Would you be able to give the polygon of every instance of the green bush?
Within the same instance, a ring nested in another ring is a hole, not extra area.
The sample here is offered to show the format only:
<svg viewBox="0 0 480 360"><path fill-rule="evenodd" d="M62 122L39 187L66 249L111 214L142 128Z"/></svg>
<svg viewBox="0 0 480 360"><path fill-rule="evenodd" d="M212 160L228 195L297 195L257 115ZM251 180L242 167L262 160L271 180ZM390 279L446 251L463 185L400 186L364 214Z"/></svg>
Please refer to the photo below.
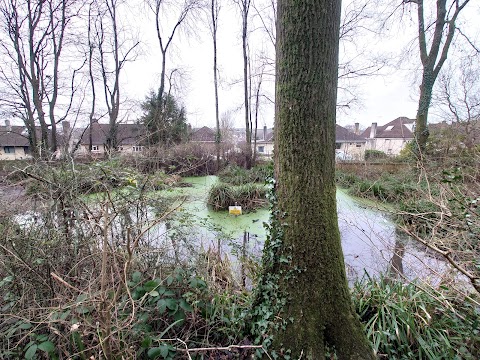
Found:
<svg viewBox="0 0 480 360"><path fill-rule="evenodd" d="M388 158L388 155L382 151L376 150L365 150L365 160L369 160L382 159Z"/></svg>

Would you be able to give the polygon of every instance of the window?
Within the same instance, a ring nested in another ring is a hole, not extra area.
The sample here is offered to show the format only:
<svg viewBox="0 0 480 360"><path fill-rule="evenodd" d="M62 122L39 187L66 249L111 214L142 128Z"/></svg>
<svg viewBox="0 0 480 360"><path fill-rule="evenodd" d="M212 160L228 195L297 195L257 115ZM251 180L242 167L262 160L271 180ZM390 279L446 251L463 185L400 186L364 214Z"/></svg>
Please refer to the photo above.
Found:
<svg viewBox="0 0 480 360"><path fill-rule="evenodd" d="M133 146L132 148L133 152L139 152L143 151L143 147L141 146Z"/></svg>
<svg viewBox="0 0 480 360"><path fill-rule="evenodd" d="M92 145L92 149L90 150L95 151L99 151L99 149L98 145Z"/></svg>
<svg viewBox="0 0 480 360"><path fill-rule="evenodd" d="M358 148L362 147L362 145L357 143L356 146Z"/></svg>
<svg viewBox="0 0 480 360"><path fill-rule="evenodd" d="M260 153L264 153L265 149L264 150L264 146L258 146L258 152Z"/></svg>
<svg viewBox="0 0 480 360"><path fill-rule="evenodd" d="M387 131L391 131L392 130L394 126L391 125L389 126L384 130Z"/></svg>
<svg viewBox="0 0 480 360"><path fill-rule="evenodd" d="M4 149L5 154L14 154L15 152L15 147L13 146L5 146Z"/></svg>
<svg viewBox="0 0 480 360"><path fill-rule="evenodd" d="M340 149L341 147L341 143L336 143L336 149Z"/></svg>
<svg viewBox="0 0 480 360"><path fill-rule="evenodd" d="M25 155L29 155L31 153L30 150L29 146L25 146L23 147L24 153Z"/></svg>

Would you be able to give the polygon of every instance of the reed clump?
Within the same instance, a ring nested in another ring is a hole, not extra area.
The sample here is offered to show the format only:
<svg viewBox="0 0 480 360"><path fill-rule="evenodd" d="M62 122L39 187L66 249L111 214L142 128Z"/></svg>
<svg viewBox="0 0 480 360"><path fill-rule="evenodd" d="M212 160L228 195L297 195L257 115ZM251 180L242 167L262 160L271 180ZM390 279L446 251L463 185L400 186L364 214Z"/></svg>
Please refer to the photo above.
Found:
<svg viewBox="0 0 480 360"><path fill-rule="evenodd" d="M212 186L209 192L208 200L208 204L213 210L217 211L228 210L229 206L237 205L242 207L245 210L253 210L267 205L266 193L266 189L265 185L261 184L250 183L237 186L231 185L224 183L219 183Z"/></svg>

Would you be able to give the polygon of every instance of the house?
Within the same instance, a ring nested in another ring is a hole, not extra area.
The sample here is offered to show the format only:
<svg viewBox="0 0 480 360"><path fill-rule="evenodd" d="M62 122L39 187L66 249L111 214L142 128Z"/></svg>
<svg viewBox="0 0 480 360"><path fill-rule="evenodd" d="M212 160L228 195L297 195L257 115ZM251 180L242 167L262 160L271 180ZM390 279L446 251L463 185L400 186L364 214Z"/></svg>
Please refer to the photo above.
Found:
<svg viewBox="0 0 480 360"><path fill-rule="evenodd" d="M144 124L125 124L117 124L117 135L118 151L122 154L135 154L143 152L147 142L146 130ZM92 138L91 143L91 151L92 155L99 155L104 154L106 150L107 136L110 128L109 124L94 123L91 127ZM81 132L80 145L77 151L76 155L84 155L88 154L90 143L90 129L88 128Z"/></svg>
<svg viewBox="0 0 480 360"><path fill-rule="evenodd" d="M382 126L378 126L376 122L375 122L360 135L366 139L366 150L376 150L384 152L388 155L395 156L399 155L401 151L405 146L406 144L414 139L414 130L415 120L404 117L399 117Z"/></svg>
<svg viewBox="0 0 480 360"><path fill-rule="evenodd" d="M28 130L25 125L17 126L11 126L9 120L5 120L5 126L0 126L0 160L23 160L32 158ZM68 151L71 147L69 134L70 130L70 124L66 121L62 121L62 128L57 130L57 135L56 139L57 143L57 151L54 155L55 158L61 156L63 151ZM37 140L40 141L41 135L41 129L37 126L35 129ZM52 131L48 130L49 141L51 141Z"/></svg>
<svg viewBox="0 0 480 360"><path fill-rule="evenodd" d="M366 146L366 139L358 134L359 123L355 124L356 133L353 132L337 124L336 127L335 141L336 143L336 158L342 160L360 160L364 159L365 150Z"/></svg>
<svg viewBox="0 0 480 360"><path fill-rule="evenodd" d="M192 142L207 143L215 143L216 137L216 131L206 126L204 126L201 128L192 130L192 132L190 136L190 141Z"/></svg>
<svg viewBox="0 0 480 360"><path fill-rule="evenodd" d="M28 137L28 132L25 126L12 126L9 120L5 120L5 126L0 126L0 160L8 160L27 159L31 158L30 149L30 145Z"/></svg>
<svg viewBox="0 0 480 360"><path fill-rule="evenodd" d="M274 141L274 133L273 129L268 130L268 129L265 125L262 131L258 132L257 133L256 148L256 152L258 156L273 157Z"/></svg>
<svg viewBox="0 0 480 360"><path fill-rule="evenodd" d="M353 133L340 125L336 125L336 145L337 155L340 151L344 156L344 158L353 159L363 159L366 140L360 136ZM257 155L269 157L273 157L274 143L274 133L273 129L268 130L265 125L263 129L257 136L256 147Z"/></svg>

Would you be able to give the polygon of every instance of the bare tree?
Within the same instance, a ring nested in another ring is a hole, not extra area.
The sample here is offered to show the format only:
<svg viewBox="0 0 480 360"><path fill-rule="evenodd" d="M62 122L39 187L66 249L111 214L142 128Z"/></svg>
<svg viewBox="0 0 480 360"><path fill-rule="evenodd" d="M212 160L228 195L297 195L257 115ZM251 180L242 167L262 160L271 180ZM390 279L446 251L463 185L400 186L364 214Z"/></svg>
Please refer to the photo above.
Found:
<svg viewBox="0 0 480 360"><path fill-rule="evenodd" d="M246 145L244 150L245 152L245 166L247 169L251 167L252 163L252 149L251 145L252 143L251 126L250 115L249 96L250 98L248 66L249 62L248 51L248 27L249 13L251 4L251 0L234 0L235 4L237 5L241 15L242 21L242 40L243 60L244 70L243 68L244 96L245 120L245 139Z"/></svg>
<svg viewBox="0 0 480 360"><path fill-rule="evenodd" d="M221 9L220 0L211 0L210 13L210 29L212 37L213 43L213 66L214 80L215 102L216 135L215 138L216 145L217 167L217 171L221 170L220 169L220 158L221 136L219 109L218 84L217 45L218 18Z"/></svg>
<svg viewBox="0 0 480 360"><path fill-rule="evenodd" d="M256 162L257 152L257 137L259 118L261 110L260 107L264 98L269 99L267 95L263 94L262 90L262 86L264 78L266 71L267 64L262 60L263 56L257 58L257 65L255 70L255 74L251 78L251 82L253 82L253 93L251 93L251 99L254 99L255 105L252 123L254 124L252 128L253 128L253 164L257 163Z"/></svg>
<svg viewBox="0 0 480 360"><path fill-rule="evenodd" d="M350 0L342 8L340 31L339 77L337 107L346 111L361 101L357 84L359 80L366 77L380 75L382 70L389 61L387 54L378 54L360 43L364 38L370 39L376 32L374 24L378 19L376 11L376 4L374 0ZM273 59L275 50L276 36L275 26L276 6L275 1L268 0L264 2L251 4L255 10L254 19L258 23L257 28L261 28L266 35L265 45L269 45L269 51L263 53L263 61L267 66L264 74L273 80L275 75L275 63Z"/></svg>
<svg viewBox="0 0 480 360"><path fill-rule="evenodd" d="M88 33L88 64L89 78L91 89L91 106L89 114L89 123L88 132L89 146L88 151L92 152L93 132L93 125L95 121L96 97L96 92L94 72L94 65L95 45L94 38L95 34L93 30L92 26L94 26L94 16L92 13L96 7L95 4L95 0L89 4L88 15L88 25L87 29Z"/></svg>
<svg viewBox="0 0 480 360"><path fill-rule="evenodd" d="M172 46L172 42L175 36L183 26L184 29L189 27L189 20L195 17L196 10L200 9L202 5L200 0L181 0L172 3L164 0L146 0L147 4L153 13L155 17L156 33L162 57L159 91L162 95L165 90L166 67L167 53ZM169 32L166 29L167 25L172 17L174 20ZM175 16L169 15L176 10Z"/></svg>
<svg viewBox="0 0 480 360"><path fill-rule="evenodd" d="M13 116L21 118L27 127L31 151L34 156L45 155L57 151L57 124L66 119L71 109L76 88L75 78L79 69L70 70L61 68L61 61L64 57L63 51L66 44L67 30L72 19L78 15L78 3L71 0L54 0L28 1L5 0L0 3L0 12L2 17L3 25L1 48L5 61L0 67L0 74L4 92L1 98L2 107L10 109L8 112ZM40 139L36 131L37 121L40 127ZM61 108L62 114L58 114ZM59 96L63 98L60 102Z"/></svg>
<svg viewBox="0 0 480 360"><path fill-rule="evenodd" d="M456 23L461 12L469 2L470 0L436 0L435 9L431 9L432 17L427 16L429 12L428 4L423 0L403 0L398 9L405 7L411 6L416 8L416 14L419 56L421 63L421 80L415 128L416 147L419 157L424 152L429 134L428 127L428 114L432 99L432 94L435 83L446 60L456 32Z"/></svg>
<svg viewBox="0 0 480 360"><path fill-rule="evenodd" d="M468 57L457 61L455 68L450 67L440 75L439 82L439 89L438 94L434 97L434 101L437 105L447 123L451 123L451 129L457 141L456 146L459 147L458 140L468 149L472 149L474 145L478 142L480 135L480 88L478 82L480 75L480 69L477 57Z"/></svg>
<svg viewBox="0 0 480 360"><path fill-rule="evenodd" d="M124 2L121 0L99 0L92 3L96 8L95 35L89 39L91 48L94 47L98 52L97 60L100 66L103 86L104 97L109 119L109 130L106 139L106 144L107 150L117 150L118 146L118 128L121 100L121 91L120 76L126 63L135 59L135 50L139 44L139 41L127 38L125 29L120 26L118 11Z"/></svg>

